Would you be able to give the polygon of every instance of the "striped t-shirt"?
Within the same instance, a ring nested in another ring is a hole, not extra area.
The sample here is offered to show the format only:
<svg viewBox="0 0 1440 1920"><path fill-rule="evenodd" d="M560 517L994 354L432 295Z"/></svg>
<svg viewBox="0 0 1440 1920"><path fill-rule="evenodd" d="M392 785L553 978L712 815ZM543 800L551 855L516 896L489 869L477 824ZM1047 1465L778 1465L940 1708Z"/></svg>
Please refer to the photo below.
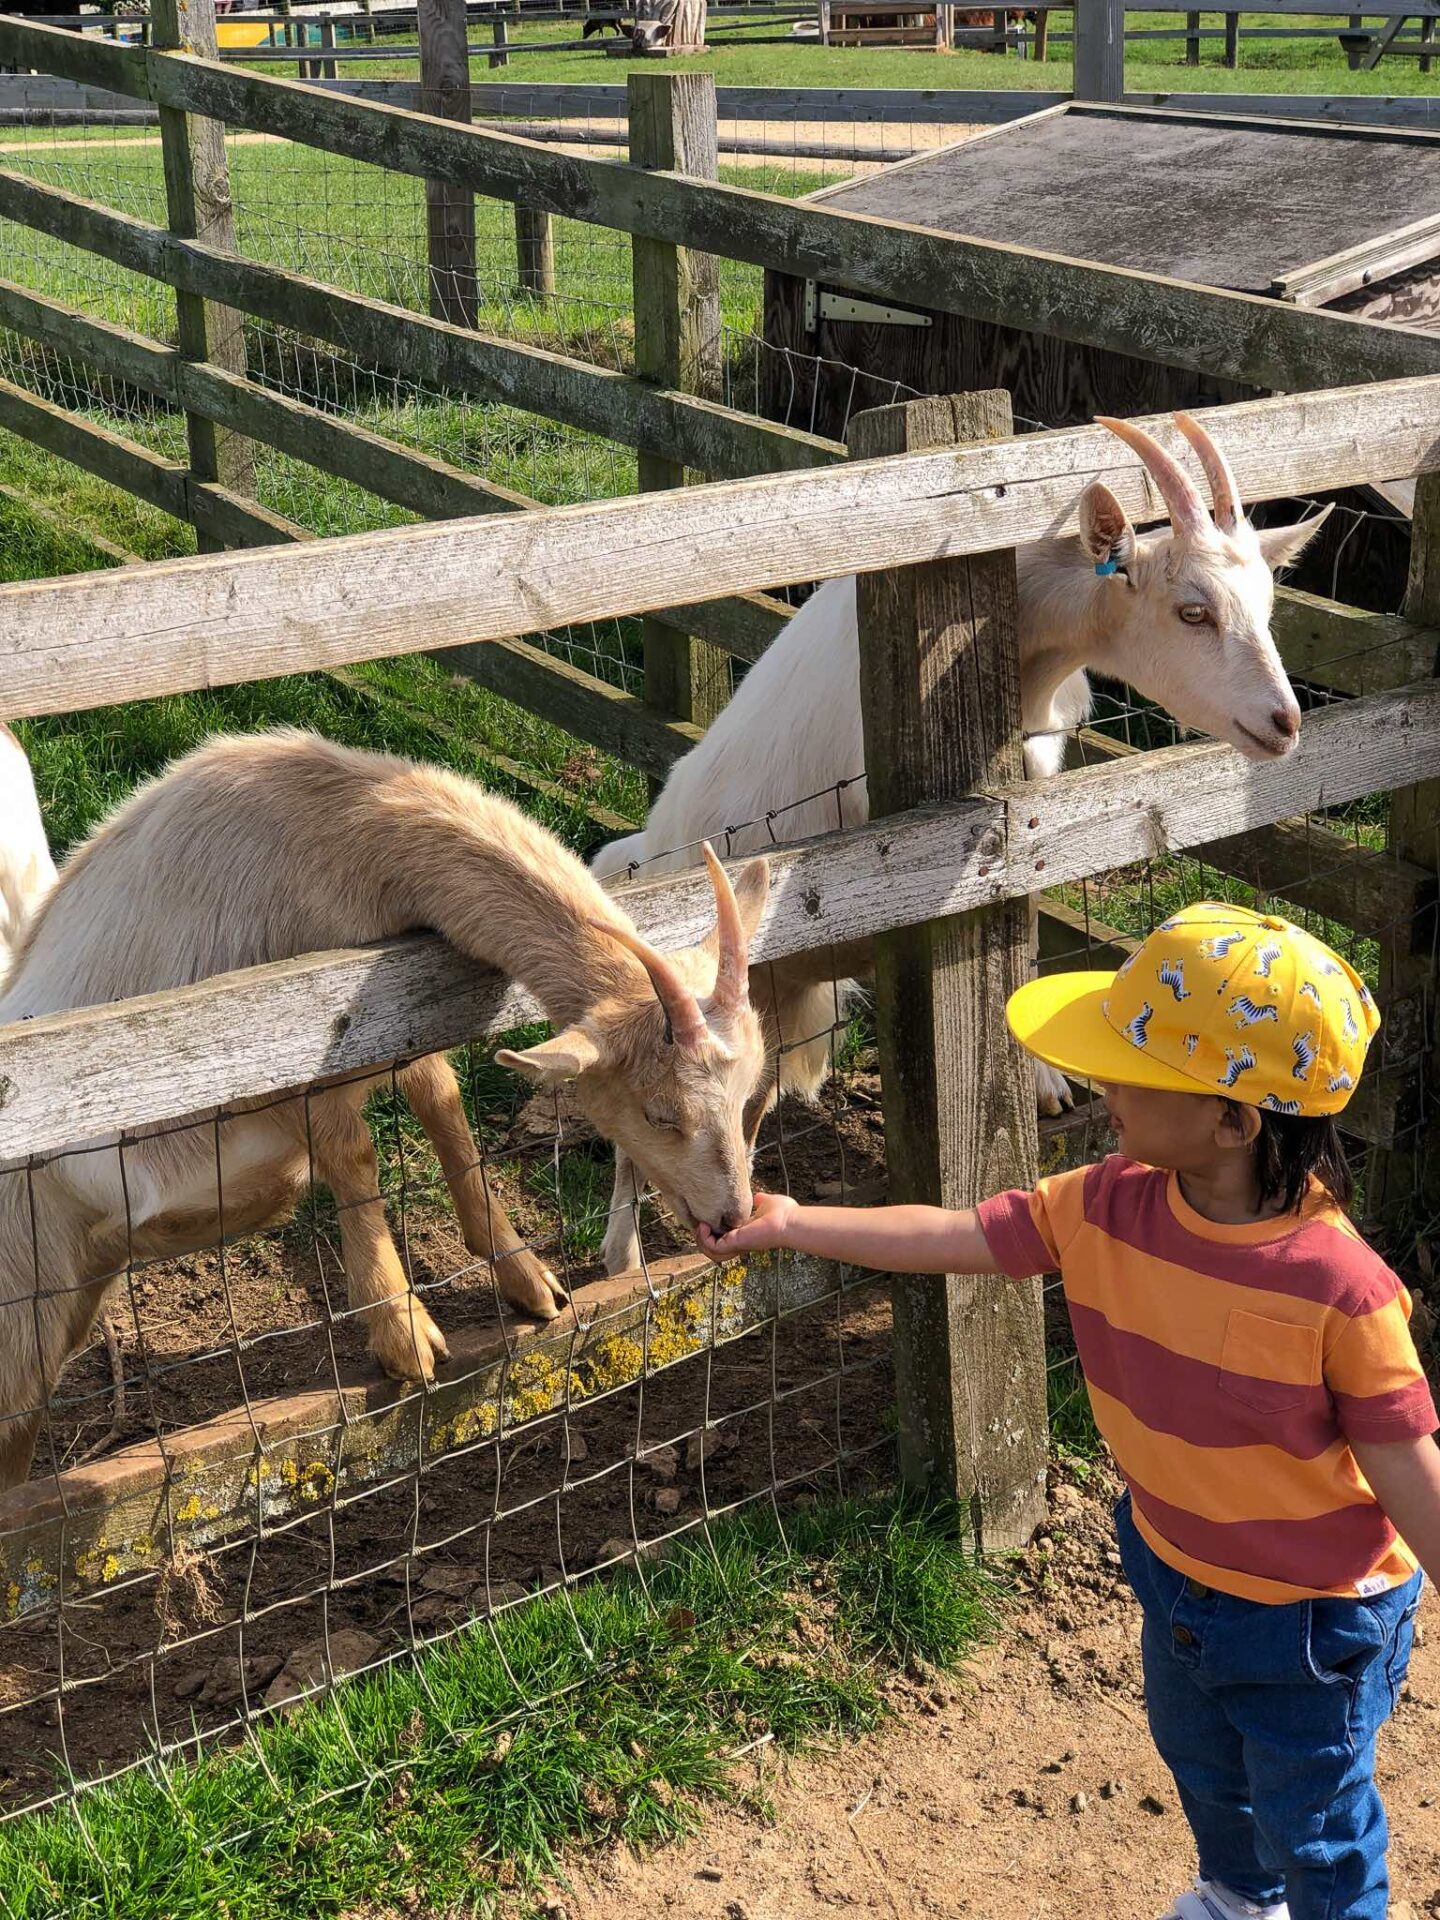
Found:
<svg viewBox="0 0 1440 1920"><path fill-rule="evenodd" d="M1437 1414L1409 1332L1410 1299L1403 1286L1316 1182L1300 1213L1247 1225L1213 1224L1188 1207L1175 1176L1118 1156L982 1203L980 1222L996 1262L1014 1278L1059 1269L1097 1423L1131 1490L1135 1522L1157 1555L1189 1577L1230 1594L1275 1604L1325 1595L1371 1595L1409 1579L1417 1563L1382 1511L1358 1467L1349 1442L1398 1442L1434 1432Z"/></svg>

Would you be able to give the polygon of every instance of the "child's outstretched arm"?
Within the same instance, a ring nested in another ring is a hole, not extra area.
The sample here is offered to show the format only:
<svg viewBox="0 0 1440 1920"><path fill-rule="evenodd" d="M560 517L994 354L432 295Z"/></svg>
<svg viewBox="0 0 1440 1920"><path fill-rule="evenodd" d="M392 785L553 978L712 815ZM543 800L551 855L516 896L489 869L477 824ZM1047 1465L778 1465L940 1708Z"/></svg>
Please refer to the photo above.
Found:
<svg viewBox="0 0 1440 1920"><path fill-rule="evenodd" d="M907 1273L1001 1273L973 1210L953 1211L921 1205L868 1208L802 1206L785 1195L758 1194L752 1219L718 1239L703 1222L695 1229L701 1249L716 1262L757 1250L789 1248L876 1270Z"/></svg>
<svg viewBox="0 0 1440 1920"><path fill-rule="evenodd" d="M1431 1582L1440 1587L1440 1451L1432 1435L1395 1442L1351 1442L1355 1458L1385 1514L1415 1556Z"/></svg>

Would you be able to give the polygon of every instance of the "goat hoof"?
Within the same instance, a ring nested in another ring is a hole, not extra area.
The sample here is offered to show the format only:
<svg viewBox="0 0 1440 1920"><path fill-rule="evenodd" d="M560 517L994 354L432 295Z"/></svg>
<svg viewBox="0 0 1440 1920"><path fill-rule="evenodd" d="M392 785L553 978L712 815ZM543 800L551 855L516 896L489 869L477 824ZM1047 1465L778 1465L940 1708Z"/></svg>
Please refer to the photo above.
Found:
<svg viewBox="0 0 1440 1920"><path fill-rule="evenodd" d="M543 1321L553 1320L569 1303L569 1296L551 1269L541 1264L531 1256L502 1262L498 1276L500 1296L518 1315Z"/></svg>
<svg viewBox="0 0 1440 1920"><path fill-rule="evenodd" d="M388 1304L375 1312L371 1320L370 1351L381 1368L392 1377L409 1382L422 1381L428 1384L433 1381L436 1365L449 1357L445 1337L421 1302L411 1295L399 1302Z"/></svg>
<svg viewBox="0 0 1440 1920"><path fill-rule="evenodd" d="M1050 1117L1059 1116L1064 1110L1072 1109L1074 1104L1068 1080L1061 1072L1045 1063L1037 1061L1035 1065L1035 1081L1037 1109L1042 1116Z"/></svg>

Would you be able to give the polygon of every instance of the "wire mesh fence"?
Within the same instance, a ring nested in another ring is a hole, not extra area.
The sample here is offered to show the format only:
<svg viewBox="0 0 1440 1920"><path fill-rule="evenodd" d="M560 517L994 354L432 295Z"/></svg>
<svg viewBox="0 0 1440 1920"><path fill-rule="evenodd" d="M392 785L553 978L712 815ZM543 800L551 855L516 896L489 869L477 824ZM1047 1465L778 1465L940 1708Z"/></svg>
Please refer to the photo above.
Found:
<svg viewBox="0 0 1440 1920"><path fill-rule="evenodd" d="M537 1594L565 1595L593 1573L653 1556L744 1506L857 1488L889 1470L888 1312L863 1279L760 1264L750 1271L706 1269L648 1203L640 1209L642 1271L591 1287L610 1208L607 1156L574 1116L515 1100L514 1082L476 1048L457 1061L476 1144L470 1165L444 1169L421 1124L427 1063L402 1062L369 1085L377 1179L371 1194L334 1204L313 1149L333 1087L8 1169L0 1178L7 1239L29 1240L35 1284L10 1304L7 1343L21 1355L36 1312L84 1326L98 1292L71 1299L45 1252L78 1191L117 1190L121 1255L89 1344L66 1368L54 1393L11 1405L10 1463L33 1431L37 1454L29 1483L0 1497L0 1710L9 1728L3 1814L49 1805L125 1768L238 1736L279 1705L493 1619ZM829 1198L873 1192L882 1153L873 1057L837 1016L832 1087L815 1111L777 1114L759 1143L757 1176ZM365 1313L348 1303L342 1246L355 1231L377 1231L379 1206L416 1295L444 1330L453 1356L440 1385L419 1399L376 1387L367 1365ZM505 1313L474 1213L480 1194L505 1206L529 1249L577 1292L575 1313L547 1328ZM308 1144L298 1209L257 1234L246 1217L245 1142L258 1120L285 1124ZM191 1200L205 1227L155 1228L153 1214L158 1169L181 1163L210 1170Z"/></svg>

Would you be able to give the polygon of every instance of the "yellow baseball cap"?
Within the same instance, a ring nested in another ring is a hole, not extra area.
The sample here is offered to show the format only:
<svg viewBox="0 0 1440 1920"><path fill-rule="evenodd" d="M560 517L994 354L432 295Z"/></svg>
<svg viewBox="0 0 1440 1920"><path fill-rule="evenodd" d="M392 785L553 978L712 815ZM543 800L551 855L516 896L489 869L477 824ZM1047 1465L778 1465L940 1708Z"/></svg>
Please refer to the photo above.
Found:
<svg viewBox="0 0 1440 1920"><path fill-rule="evenodd" d="M1117 972L1066 972L1033 980L1012 994L1006 1007L1010 1029L1027 1051L1077 1078L1183 1092L1220 1094L1279 1113L1321 1115L1343 1110L1360 1076L1368 1044L1381 1023L1371 994L1352 967L1309 933L1281 919L1223 903L1203 902L1185 908L1159 925Z"/></svg>

